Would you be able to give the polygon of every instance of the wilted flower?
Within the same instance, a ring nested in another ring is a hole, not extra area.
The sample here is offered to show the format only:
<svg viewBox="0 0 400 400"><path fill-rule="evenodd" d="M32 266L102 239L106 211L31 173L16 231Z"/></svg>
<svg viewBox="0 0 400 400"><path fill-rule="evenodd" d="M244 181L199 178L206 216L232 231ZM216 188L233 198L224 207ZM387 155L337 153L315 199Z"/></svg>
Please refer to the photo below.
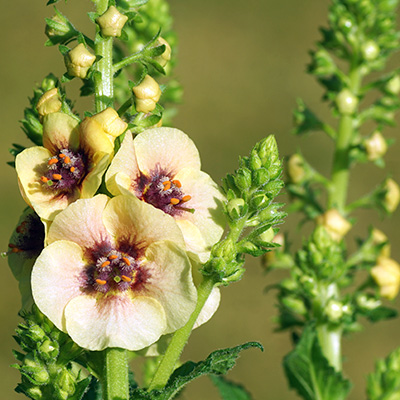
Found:
<svg viewBox="0 0 400 400"><path fill-rule="evenodd" d="M161 94L160 88L158 84L150 75L146 75L142 82L137 86L132 89L134 94L136 98L136 110L139 112L148 113L154 110L160 98Z"/></svg>
<svg viewBox="0 0 400 400"><path fill-rule="evenodd" d="M185 134L177 129L169 128L152 128L137 135L133 141L131 133L126 134L120 149L114 158L106 174L106 182L108 190L114 195L123 194L131 194L172 216L176 221L182 231L188 251L193 255L197 255L203 263L207 259L211 246L219 240L223 232L224 224L222 209L218 203L224 199L216 185L208 175L200 170L200 160L198 152L192 140Z"/></svg>
<svg viewBox="0 0 400 400"><path fill-rule="evenodd" d="M110 112L106 110L93 117L87 118L79 125L78 121L68 115L61 113L51 113L44 117L43 124L43 147L37 146L26 149L16 157L16 169L22 194L27 203L34 208L41 218L48 220L52 220L58 212L64 209L69 204L79 198L88 198L93 196L101 183L102 176L110 160L114 150L113 142L117 133L109 127L102 122L102 113ZM119 125L119 135L126 129L126 124ZM116 112L112 109L112 114Z"/></svg>
<svg viewBox="0 0 400 400"><path fill-rule="evenodd" d="M390 258L384 257L379 257L377 261L377 265L371 269L371 274L375 281L379 287L379 291L381 296L391 300L395 298L398 293L400 286L400 267L398 263L394 260Z"/></svg>
<svg viewBox="0 0 400 400"><path fill-rule="evenodd" d="M185 324L194 310L197 296L190 271L191 267L184 248L184 242L179 228L170 216L138 200L133 196L120 196L110 199L104 195L98 195L93 198L79 200L57 215L49 229L47 239L49 244L38 257L32 272L32 289L35 302L41 311L60 329L68 333L78 345L90 350L101 350L108 347L117 347L133 350L139 350L152 344L162 335L173 332Z"/></svg>

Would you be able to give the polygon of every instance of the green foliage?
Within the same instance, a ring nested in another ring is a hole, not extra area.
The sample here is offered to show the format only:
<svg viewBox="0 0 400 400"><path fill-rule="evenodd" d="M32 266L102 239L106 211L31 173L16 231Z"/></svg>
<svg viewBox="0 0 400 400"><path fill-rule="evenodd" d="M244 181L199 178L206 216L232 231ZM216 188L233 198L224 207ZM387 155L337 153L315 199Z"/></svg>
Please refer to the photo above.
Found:
<svg viewBox="0 0 400 400"><path fill-rule="evenodd" d="M376 364L375 371L368 376L367 391L368 400L396 400L400 399L400 347L391 353L385 360L379 360Z"/></svg>
<svg viewBox="0 0 400 400"><path fill-rule="evenodd" d="M350 390L351 386L350 382L344 378L340 372L335 371L333 367L329 365L328 360L324 357L315 332L315 326L311 325L304 329L301 338L295 349L290 352L285 358L283 363L286 375L288 379L290 387L296 391L304 400L342 400L346 398Z"/></svg>
<svg viewBox="0 0 400 400"><path fill-rule="evenodd" d="M230 381L223 376L211 375L210 378L211 380L218 389L222 400L251 400L252 398L248 392L243 386Z"/></svg>

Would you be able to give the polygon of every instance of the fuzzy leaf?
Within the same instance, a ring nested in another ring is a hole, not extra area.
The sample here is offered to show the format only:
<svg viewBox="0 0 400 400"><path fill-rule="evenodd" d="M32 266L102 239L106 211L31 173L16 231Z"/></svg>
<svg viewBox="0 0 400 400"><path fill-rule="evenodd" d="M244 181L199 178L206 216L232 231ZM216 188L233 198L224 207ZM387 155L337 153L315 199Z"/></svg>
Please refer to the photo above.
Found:
<svg viewBox="0 0 400 400"><path fill-rule="evenodd" d="M382 306L371 310L367 310L363 311L363 316L364 316L371 322L378 322L384 320L395 318L398 314L397 310L390 308Z"/></svg>
<svg viewBox="0 0 400 400"><path fill-rule="evenodd" d="M89 377L77 383L75 392L70 398L69 396L69 400L78 400L89 399L84 394L88 392L90 383L91 383L92 377L93 376L89 376Z"/></svg>
<svg viewBox="0 0 400 400"><path fill-rule="evenodd" d="M310 325L304 329L300 340L295 349L290 352L284 359L283 365L291 388L295 390L304 400L317 400L321 399L328 400L344 400L351 388L351 383L332 367L322 353L316 334L315 325Z"/></svg>
<svg viewBox="0 0 400 400"><path fill-rule="evenodd" d="M251 396L243 386L235 383L224 378L226 377L213 375L209 377L219 391L220 395L223 400L251 400L252 398Z"/></svg>

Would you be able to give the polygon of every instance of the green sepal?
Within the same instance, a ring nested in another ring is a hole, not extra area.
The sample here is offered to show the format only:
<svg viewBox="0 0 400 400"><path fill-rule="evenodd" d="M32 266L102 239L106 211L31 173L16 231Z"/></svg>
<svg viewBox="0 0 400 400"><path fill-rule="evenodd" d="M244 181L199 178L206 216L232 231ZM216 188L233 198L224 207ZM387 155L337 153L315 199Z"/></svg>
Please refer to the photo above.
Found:
<svg viewBox="0 0 400 400"><path fill-rule="evenodd" d="M241 385L233 382L227 379L223 376L217 375L210 375L211 380L218 390L222 400L252 400L252 397L248 391Z"/></svg>
<svg viewBox="0 0 400 400"><path fill-rule="evenodd" d="M74 394L72 396L68 397L68 400L85 400L90 398L86 398L85 394L88 392L92 379L94 380L92 376L90 376L85 379L78 382L76 385Z"/></svg>
<svg viewBox="0 0 400 400"><path fill-rule="evenodd" d="M313 131L318 131L322 129L323 125L319 119L306 105L302 99L298 98L297 101L297 108L293 112L293 118L295 127L292 132L297 135L300 135L312 132Z"/></svg>
<svg viewBox="0 0 400 400"><path fill-rule="evenodd" d="M305 328L299 341L295 349L290 352L284 359L283 365L291 388L295 390L304 400L316 400L320 399L329 400L344 400L347 396L351 388L351 384L348 380L344 379L341 373L335 370L324 356L318 341L314 325L310 324Z"/></svg>
<svg viewBox="0 0 400 400"><path fill-rule="evenodd" d="M49 1L45 4L48 6L49 5L55 4L61 0L48 0ZM67 2L67 0L64 1Z"/></svg>
<svg viewBox="0 0 400 400"><path fill-rule="evenodd" d="M365 309L362 311L362 315L369 320L369 321L374 323L377 322L394 318L398 316L398 311L395 309L383 306L382 306L369 310Z"/></svg>

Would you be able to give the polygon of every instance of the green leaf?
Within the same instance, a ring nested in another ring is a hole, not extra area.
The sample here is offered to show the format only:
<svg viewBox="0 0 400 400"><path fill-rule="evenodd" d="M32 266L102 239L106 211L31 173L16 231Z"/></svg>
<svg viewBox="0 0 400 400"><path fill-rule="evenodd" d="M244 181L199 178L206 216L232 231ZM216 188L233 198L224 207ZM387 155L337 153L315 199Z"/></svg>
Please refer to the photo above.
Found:
<svg viewBox="0 0 400 400"><path fill-rule="evenodd" d="M235 383L224 378L226 377L213 375L209 377L219 391L220 395L223 400L251 400L252 398L251 396L243 386Z"/></svg>
<svg viewBox="0 0 400 400"><path fill-rule="evenodd" d="M173 399L180 391L183 387L191 381L203 375L212 374L218 375L225 374L234 366L241 351L254 347L264 350L262 346L259 342L250 342L234 347L215 351L210 354L206 360L197 363L189 361L174 371L164 389L147 392L142 389L134 389L131 393L130 400L166 400Z"/></svg>
<svg viewBox="0 0 400 400"><path fill-rule="evenodd" d="M99 381L93 377L90 382L90 383L87 388L87 390L84 394L81 400L102 400L103 396L102 393L102 389L100 381Z"/></svg>
<svg viewBox="0 0 400 400"><path fill-rule="evenodd" d="M363 310L363 316L364 316L371 322L378 322L384 320L395 318L398 314L397 310L390 308L382 306L374 309L368 310Z"/></svg>
<svg viewBox="0 0 400 400"><path fill-rule="evenodd" d="M317 337L314 324L305 327L300 340L295 349L290 352L284 359L283 365L291 388L295 390L304 400L340 400L345 399L351 388L351 383L332 367L322 353Z"/></svg>
<svg viewBox="0 0 400 400"><path fill-rule="evenodd" d="M89 390L89 386L91 382L93 376L89 376L89 377L77 383L76 387L75 392L72 396L67 399L72 400L79 400L88 399L85 395L85 393Z"/></svg>

